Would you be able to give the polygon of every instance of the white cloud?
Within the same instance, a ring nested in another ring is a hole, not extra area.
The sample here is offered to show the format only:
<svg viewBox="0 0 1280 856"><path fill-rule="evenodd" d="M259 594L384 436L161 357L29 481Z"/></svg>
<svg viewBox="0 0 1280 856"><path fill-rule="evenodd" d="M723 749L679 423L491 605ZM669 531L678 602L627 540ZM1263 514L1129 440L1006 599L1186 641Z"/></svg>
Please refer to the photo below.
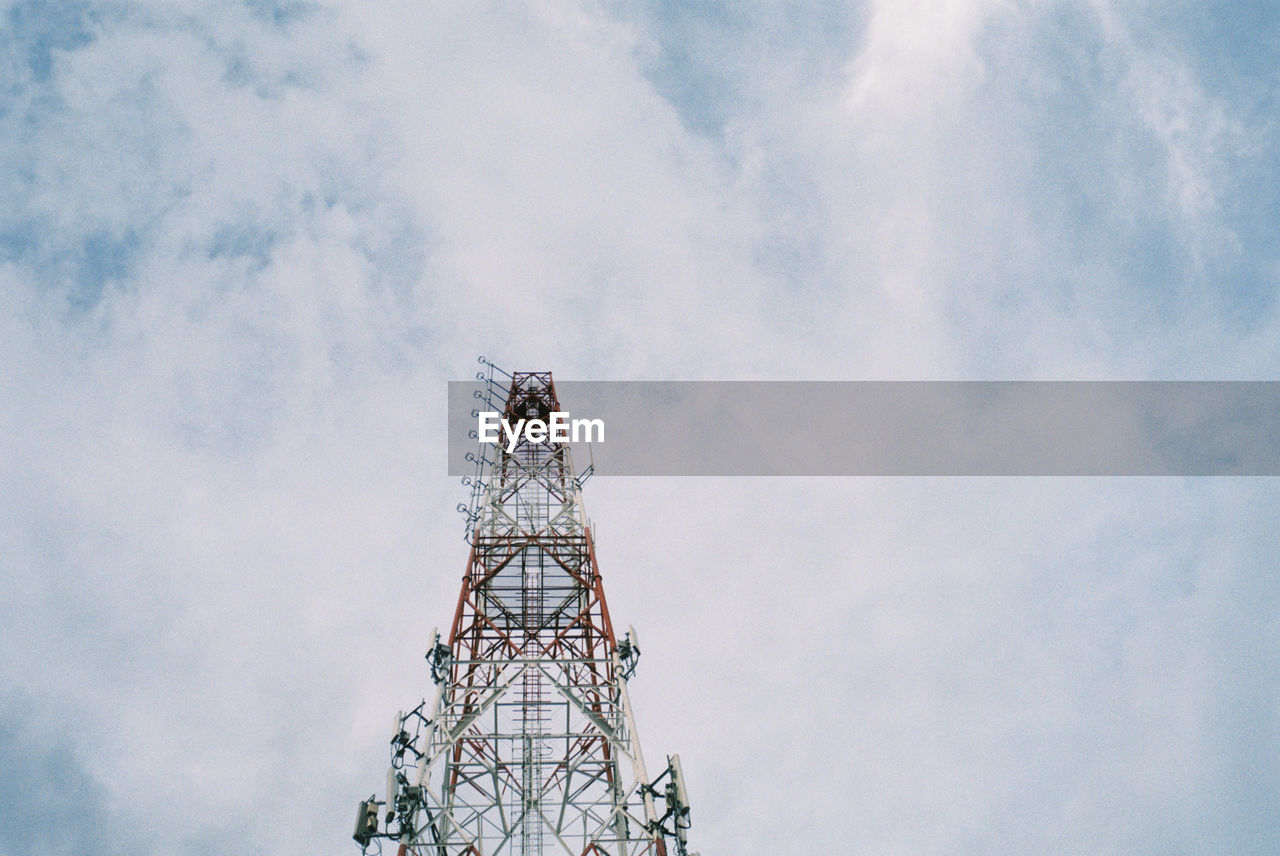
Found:
<svg viewBox="0 0 1280 856"><path fill-rule="evenodd" d="M1241 189L1271 168L1271 129L1201 82L1194 66L1131 11L1046 4L962 3L722 9L689 21L678 9L558 3L455 8L406 4L303 6L9 4L1 51L13 82L0 103L0 300L0 470L11 510L0 520L6 684L64 723L66 736L30 738L28 759L62 745L107 794L95 833L130 828L158 853L340 851L354 804L378 783L390 713L425 690L425 636L450 615L464 558L455 485L443 476L443 380L470 376L478 352L510 368L553 368L561 378L1266 376L1275 370L1274 332L1235 320L1233 299L1268 319L1275 250L1242 225L1275 191ZM1145 481L598 481L587 490L613 610L641 628L646 654L633 691L648 752L680 751L693 784L696 845L704 851L1025 852L1266 852L1275 841L1260 794L1274 789L1274 493L1266 483Z"/></svg>

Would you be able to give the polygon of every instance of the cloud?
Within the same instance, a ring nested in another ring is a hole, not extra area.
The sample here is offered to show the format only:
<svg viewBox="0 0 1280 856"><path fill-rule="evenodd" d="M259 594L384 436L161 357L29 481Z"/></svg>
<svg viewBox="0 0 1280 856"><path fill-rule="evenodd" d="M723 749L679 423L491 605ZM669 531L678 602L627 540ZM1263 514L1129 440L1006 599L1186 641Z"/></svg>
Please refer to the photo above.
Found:
<svg viewBox="0 0 1280 856"><path fill-rule="evenodd" d="M100 783L95 780L76 756L66 722L61 725L39 718L31 702L7 692L0 708L0 757L6 774L0 778L0 794L7 808L0 825L0 853L64 854L111 851L124 843L118 828L114 830L108 800Z"/></svg>
<svg viewBox="0 0 1280 856"><path fill-rule="evenodd" d="M112 848L171 853L336 851L346 846L352 805L380 782L390 715L425 691L425 639L450 614L464 558L456 484L444 477L444 380L469 377L481 352L508 368L551 368L562 378L1267 377L1274 373L1275 64L1265 19L1242 31L1233 14L1048 3L644 5L9 3L2 12L0 116L0 468L9 510L0 517L0 637L9 651L2 783L22 801L74 797L84 821L54 839L4 826L13 853ZM1260 481L964 480L594 481L587 488L613 611L646 639L633 693L647 752L680 751L692 783L697 846L705 852L847 849L865 852L1271 852L1277 843L1262 796L1275 790L1274 490Z"/></svg>

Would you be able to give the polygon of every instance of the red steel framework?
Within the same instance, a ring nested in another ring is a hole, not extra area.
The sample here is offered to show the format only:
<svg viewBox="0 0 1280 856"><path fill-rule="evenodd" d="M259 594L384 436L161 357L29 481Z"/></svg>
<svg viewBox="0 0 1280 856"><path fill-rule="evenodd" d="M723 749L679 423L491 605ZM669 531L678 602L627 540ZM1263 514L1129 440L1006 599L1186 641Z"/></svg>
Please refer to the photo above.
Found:
<svg viewBox="0 0 1280 856"><path fill-rule="evenodd" d="M366 850L388 839L399 843L398 855L465 856L560 853L576 856L668 856L668 841L683 856L690 815L679 759L673 755L661 775L650 782L642 756L626 687L640 653L633 630L619 640L611 619L582 502L582 480L575 473L567 444L521 436L510 450L504 443L481 447L468 515L470 552L454 617L445 642L437 634L427 655L437 687L435 699L396 717L385 799L361 802L354 839ZM505 373L483 359L481 400L510 425L531 420L547 421L560 407L550 372Z"/></svg>

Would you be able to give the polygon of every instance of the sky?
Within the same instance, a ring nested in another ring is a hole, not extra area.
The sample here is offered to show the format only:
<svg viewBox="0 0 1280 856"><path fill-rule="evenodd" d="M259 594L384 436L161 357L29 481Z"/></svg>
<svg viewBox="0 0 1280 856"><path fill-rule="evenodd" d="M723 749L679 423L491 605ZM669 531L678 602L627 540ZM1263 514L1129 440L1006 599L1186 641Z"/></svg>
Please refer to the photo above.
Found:
<svg viewBox="0 0 1280 856"><path fill-rule="evenodd" d="M107 2L0 3L0 790L0 854L350 854L355 803L381 787L392 715L428 693L427 640L452 615L465 558L460 485L444 473L446 381L470 379L482 354L508 370L548 370L572 380L1272 380L1279 366L1280 14L1271 3L962 0L838 2ZM1280 851L1280 534L1280 488L1269 478L598 478L585 489L612 614L645 642L631 694L646 755L681 754L693 806L692 849L710 854L1266 854Z"/></svg>

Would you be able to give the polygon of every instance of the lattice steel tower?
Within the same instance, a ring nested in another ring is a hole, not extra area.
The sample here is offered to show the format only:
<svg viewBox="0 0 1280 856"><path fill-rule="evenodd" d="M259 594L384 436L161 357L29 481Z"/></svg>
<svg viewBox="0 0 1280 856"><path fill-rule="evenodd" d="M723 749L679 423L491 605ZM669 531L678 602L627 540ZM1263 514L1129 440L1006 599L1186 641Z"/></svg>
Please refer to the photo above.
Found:
<svg viewBox="0 0 1280 856"><path fill-rule="evenodd" d="M611 620L582 503L582 483L571 463L568 444L521 438L511 452L503 444L480 446L475 476L463 480L472 487L472 503L464 506L470 550L456 611L445 642L435 633L427 658L437 687L434 699L395 717L385 795L360 803L354 839L367 851L388 840L399 843L397 856L480 856L554 854L610 856L668 855L668 843L684 856L690 809L678 757L672 756L661 774L651 781L642 756L627 690L640 650L633 630L618 640ZM560 408L550 373L504 373L482 358L480 401L515 425L516 419L545 419Z"/></svg>

